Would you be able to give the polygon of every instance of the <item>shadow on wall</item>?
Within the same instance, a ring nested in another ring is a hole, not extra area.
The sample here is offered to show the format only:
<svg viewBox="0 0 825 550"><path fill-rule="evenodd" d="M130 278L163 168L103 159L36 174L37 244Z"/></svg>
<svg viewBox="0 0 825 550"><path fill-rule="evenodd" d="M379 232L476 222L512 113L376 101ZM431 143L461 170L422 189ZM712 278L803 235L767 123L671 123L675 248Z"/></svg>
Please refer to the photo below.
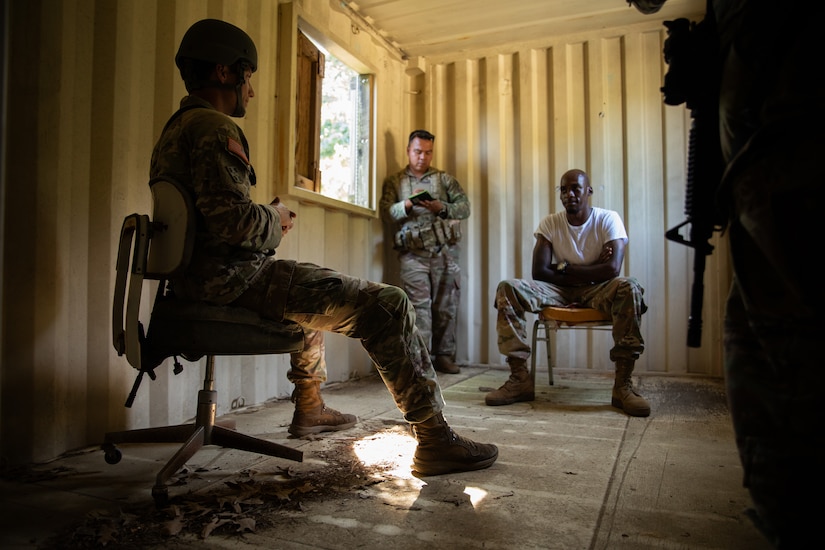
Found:
<svg viewBox="0 0 825 550"><path fill-rule="evenodd" d="M393 238L395 230L395 223L386 220L382 214L380 218L383 231L383 242L377 245L381 250L383 259L382 265L384 265L382 282L399 286L401 285L400 272L400 266L397 253L393 247ZM384 178L402 169L407 163L399 164L398 160L402 154L392 134L387 130L384 138L387 173L378 175L378 196L376 200L380 201ZM406 145L403 150L406 151Z"/></svg>

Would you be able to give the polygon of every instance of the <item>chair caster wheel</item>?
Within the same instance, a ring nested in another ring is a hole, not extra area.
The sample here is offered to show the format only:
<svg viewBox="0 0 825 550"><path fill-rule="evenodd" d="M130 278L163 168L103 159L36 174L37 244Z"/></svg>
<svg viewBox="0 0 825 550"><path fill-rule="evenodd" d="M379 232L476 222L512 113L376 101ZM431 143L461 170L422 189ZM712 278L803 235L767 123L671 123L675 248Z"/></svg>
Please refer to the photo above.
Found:
<svg viewBox="0 0 825 550"><path fill-rule="evenodd" d="M112 445L111 447L104 447L104 458L106 463L114 465L120 462L122 458L122 452L116 447Z"/></svg>
<svg viewBox="0 0 825 550"><path fill-rule="evenodd" d="M168 504L169 500L168 491L167 487L163 486L162 487L154 486L152 489L152 496L155 502L156 509L161 509L165 508Z"/></svg>

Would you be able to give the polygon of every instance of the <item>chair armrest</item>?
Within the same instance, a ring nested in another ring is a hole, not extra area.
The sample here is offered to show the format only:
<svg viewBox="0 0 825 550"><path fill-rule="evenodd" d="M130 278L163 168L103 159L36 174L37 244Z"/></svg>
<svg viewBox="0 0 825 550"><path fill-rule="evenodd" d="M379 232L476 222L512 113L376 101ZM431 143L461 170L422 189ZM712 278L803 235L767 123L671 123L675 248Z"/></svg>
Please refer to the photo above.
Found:
<svg viewBox="0 0 825 550"><path fill-rule="evenodd" d="M134 236L138 223L139 215L135 213L126 217L122 225L116 262L116 279L113 299L112 322L112 343L119 356L123 356L126 352L126 335L124 313L126 302L126 291L130 262L130 254Z"/></svg>

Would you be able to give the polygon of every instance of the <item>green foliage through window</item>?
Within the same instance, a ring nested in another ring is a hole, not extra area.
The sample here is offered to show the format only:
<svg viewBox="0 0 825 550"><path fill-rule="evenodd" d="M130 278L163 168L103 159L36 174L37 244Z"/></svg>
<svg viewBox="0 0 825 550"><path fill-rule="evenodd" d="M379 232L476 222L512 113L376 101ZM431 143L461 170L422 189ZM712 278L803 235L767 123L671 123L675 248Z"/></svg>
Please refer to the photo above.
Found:
<svg viewBox="0 0 825 550"><path fill-rule="evenodd" d="M370 118L370 75L361 75L333 56L328 54L325 63L322 92L320 150L321 194L333 198L361 206L369 207L370 196L369 175L370 142L369 122Z"/></svg>

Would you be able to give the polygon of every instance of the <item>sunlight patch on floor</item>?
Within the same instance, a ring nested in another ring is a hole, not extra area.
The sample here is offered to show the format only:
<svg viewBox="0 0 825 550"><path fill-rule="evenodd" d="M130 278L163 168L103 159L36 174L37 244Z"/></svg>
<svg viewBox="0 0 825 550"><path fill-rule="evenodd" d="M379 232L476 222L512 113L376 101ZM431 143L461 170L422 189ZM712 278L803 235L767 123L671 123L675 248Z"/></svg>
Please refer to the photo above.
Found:
<svg viewBox="0 0 825 550"><path fill-rule="evenodd" d="M488 494L486 490L476 487L469 487L469 486L465 488L464 493L470 497L471 504L475 509L481 503Z"/></svg>
<svg viewBox="0 0 825 550"><path fill-rule="evenodd" d="M399 427L387 430L383 430L355 442L353 448L355 454L365 466L379 466L386 469L384 473L403 479L415 479L411 472L411 466L416 445L415 439L407 431Z"/></svg>

